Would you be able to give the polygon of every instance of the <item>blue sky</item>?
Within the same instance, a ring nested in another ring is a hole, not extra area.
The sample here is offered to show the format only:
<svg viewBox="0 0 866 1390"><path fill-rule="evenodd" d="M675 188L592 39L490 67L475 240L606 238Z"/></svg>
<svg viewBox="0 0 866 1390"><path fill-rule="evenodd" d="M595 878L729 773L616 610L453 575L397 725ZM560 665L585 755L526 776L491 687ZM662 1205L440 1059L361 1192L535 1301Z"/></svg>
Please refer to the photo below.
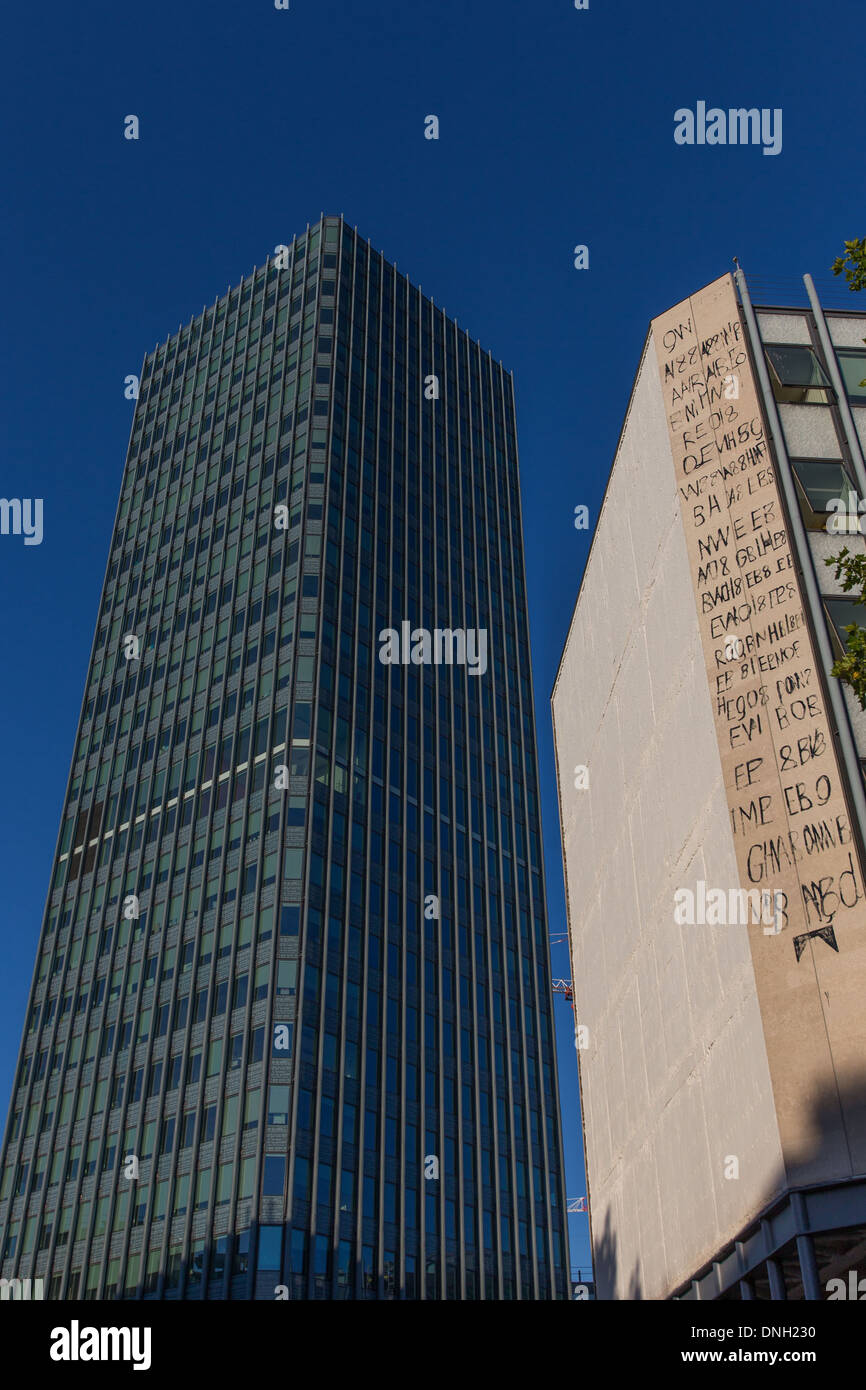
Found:
<svg viewBox="0 0 866 1390"><path fill-rule="evenodd" d="M588 550L589 533L574 530L574 507L587 504L594 524L649 319L740 261L749 276L776 280L781 303L807 270L824 282L842 241L864 233L862 5L836 0L832 12L802 0L736 0L710 10L684 1L592 0L585 12L562 0L293 0L287 12L267 0L153 0L146 6L48 1L7 14L0 102L4 127L3 310L0 495L44 499L44 540L38 547L0 535L0 726L3 730L0 862L3 968L0 972L0 1105L8 1102L131 420L122 379L139 370L143 354L323 212L343 215L515 373L552 936L565 930L548 698ZM783 148L775 157L756 147L677 146L673 112L706 104L783 109ZM557 1000L569 1195L584 1193L571 1013ZM589 1263L586 1217L571 1217L573 1266ZM553 948L554 975L570 973L565 945ZM140 141L123 139L124 116L139 115ZM424 140L426 115L440 117L440 140ZM589 247L589 270L573 268L576 244Z"/></svg>

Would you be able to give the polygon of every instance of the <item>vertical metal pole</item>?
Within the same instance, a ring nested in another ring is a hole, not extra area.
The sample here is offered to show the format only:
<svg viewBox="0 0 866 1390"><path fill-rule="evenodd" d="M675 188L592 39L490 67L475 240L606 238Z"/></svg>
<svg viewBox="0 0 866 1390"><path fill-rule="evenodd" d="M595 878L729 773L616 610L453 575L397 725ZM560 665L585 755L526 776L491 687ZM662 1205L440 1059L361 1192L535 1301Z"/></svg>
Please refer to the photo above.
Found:
<svg viewBox="0 0 866 1390"><path fill-rule="evenodd" d="M804 1293L804 1299L811 1301L821 1301L822 1295L812 1236L808 1231L809 1219L805 1201L802 1193L793 1193L792 1198L792 1208L796 1223L802 1233L797 1236L796 1240Z"/></svg>
<svg viewBox="0 0 866 1390"><path fill-rule="evenodd" d="M772 1231L769 1221L763 1219L760 1224L764 1240L764 1246L766 1253L765 1261L770 1291L770 1296L773 1301L786 1301L786 1291L780 1261L771 1254L773 1248Z"/></svg>
<svg viewBox="0 0 866 1390"><path fill-rule="evenodd" d="M837 397L838 407L842 420L855 469L861 497L866 497L866 463L840 371L825 316L810 274L803 277L814 317L828 372Z"/></svg>
<svg viewBox="0 0 866 1390"><path fill-rule="evenodd" d="M796 1242L801 1271L805 1299L811 1301L821 1301L821 1290L812 1238L810 1234L798 1235Z"/></svg>
<svg viewBox="0 0 866 1390"><path fill-rule="evenodd" d="M771 1300L776 1301L786 1301L786 1291L780 1262L774 1258L767 1258L766 1263L770 1288Z"/></svg>

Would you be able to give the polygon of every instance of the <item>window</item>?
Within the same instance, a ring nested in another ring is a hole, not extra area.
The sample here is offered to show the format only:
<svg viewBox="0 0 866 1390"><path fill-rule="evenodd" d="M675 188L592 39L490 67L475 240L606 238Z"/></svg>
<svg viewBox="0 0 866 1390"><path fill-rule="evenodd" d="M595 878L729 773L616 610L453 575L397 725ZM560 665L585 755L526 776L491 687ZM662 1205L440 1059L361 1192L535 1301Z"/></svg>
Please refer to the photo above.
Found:
<svg viewBox="0 0 866 1390"><path fill-rule="evenodd" d="M833 398L832 387L812 348L804 345L782 344L764 344L775 400L781 403L808 403L829 404Z"/></svg>
<svg viewBox="0 0 866 1390"><path fill-rule="evenodd" d="M264 1026L260 1026L252 1031L250 1035L250 1046L247 1061L250 1066L262 1060L264 1051Z"/></svg>
<svg viewBox="0 0 866 1390"><path fill-rule="evenodd" d="M261 1108L261 1093L260 1088L247 1092L244 1111L244 1132L248 1132L258 1127Z"/></svg>
<svg viewBox="0 0 866 1390"><path fill-rule="evenodd" d="M300 906L286 906L281 909L280 924L280 934L287 936L297 936L299 931L300 910Z"/></svg>
<svg viewBox="0 0 866 1390"><path fill-rule="evenodd" d="M268 1099L268 1125L287 1125L289 1117L289 1087L282 1085L273 1085L269 1088Z"/></svg>
<svg viewBox="0 0 866 1390"><path fill-rule="evenodd" d="M211 1172L210 1168L206 1168L198 1172L196 1184L196 1210L203 1210L207 1208L209 1199Z"/></svg>
<svg viewBox="0 0 866 1390"><path fill-rule="evenodd" d="M866 404L866 349L849 349L837 348L836 353L846 393L849 399L856 404Z"/></svg>
<svg viewBox="0 0 866 1390"><path fill-rule="evenodd" d="M221 1130L221 1141L235 1135L237 1131L237 1123L239 1107L239 1097L237 1093L225 1098L222 1115Z"/></svg>
<svg viewBox="0 0 866 1390"><path fill-rule="evenodd" d="M182 1118L182 1123L180 1145L181 1150L192 1146L195 1132L196 1112L193 1110L185 1113Z"/></svg>
<svg viewBox="0 0 866 1390"><path fill-rule="evenodd" d="M801 512L807 529L836 531L859 530L856 487L842 460L804 460L794 459L792 464ZM849 512L854 520L848 521Z"/></svg>
<svg viewBox="0 0 866 1390"><path fill-rule="evenodd" d="M237 1234L234 1244L232 1271L233 1275L245 1274L248 1270L250 1247L250 1231L248 1227Z"/></svg>
<svg viewBox="0 0 866 1390"><path fill-rule="evenodd" d="M205 1240L194 1241L191 1247L190 1257L187 1269L187 1288L198 1287L202 1282L205 1254Z"/></svg>
<svg viewBox="0 0 866 1390"><path fill-rule="evenodd" d="M217 1206L225 1205L230 1202L233 1182L233 1164L229 1162L219 1165L216 1201Z"/></svg>
<svg viewBox="0 0 866 1390"><path fill-rule="evenodd" d="M136 1187L134 1200L135 1204L133 1210L133 1226L143 1225L147 1208L149 1193L149 1189L148 1185Z"/></svg>
<svg viewBox="0 0 866 1390"><path fill-rule="evenodd" d="M174 1141L175 1123L175 1116L164 1118L162 1125L162 1130L160 1148L160 1154L168 1152L172 1149Z"/></svg>
<svg viewBox="0 0 866 1390"><path fill-rule="evenodd" d="M222 1284L225 1271L229 1237L221 1236L214 1241L209 1282L210 1289L214 1290Z"/></svg>
<svg viewBox="0 0 866 1390"><path fill-rule="evenodd" d="M296 992L297 970L297 960L280 960L278 963L277 994L283 996L294 996Z"/></svg>
<svg viewBox="0 0 866 1390"><path fill-rule="evenodd" d="M180 1247L175 1247L169 1251L166 1270L165 1289L170 1291L178 1289L180 1285L181 1261L181 1251Z"/></svg>
<svg viewBox="0 0 866 1390"><path fill-rule="evenodd" d="M156 1133L157 1123L155 1120L149 1122L144 1126L141 1144L141 1151L140 1158L145 1159L152 1157Z"/></svg>
<svg viewBox="0 0 866 1390"><path fill-rule="evenodd" d="M158 1287L159 1277L160 1250L150 1251L147 1258L146 1273L144 1285L144 1293L149 1294L154 1293Z"/></svg>
<svg viewBox="0 0 866 1390"><path fill-rule="evenodd" d="M220 1071L222 1063L222 1059L223 1039L216 1039L211 1042L208 1053L207 1070L207 1077L217 1075Z"/></svg>
<svg viewBox="0 0 866 1390"><path fill-rule="evenodd" d="M846 598L831 598L825 597L823 601L830 621L831 637L839 657L846 655L848 635L845 631L846 626L853 625L859 627L866 625L866 611L862 605Z"/></svg>
<svg viewBox="0 0 866 1390"><path fill-rule="evenodd" d="M257 1265L258 1271L278 1271L281 1266L281 1246L282 1228L278 1226L262 1226L259 1231L258 1258Z"/></svg>
<svg viewBox="0 0 866 1390"><path fill-rule="evenodd" d="M262 1191L262 1196L283 1196L285 1187L286 1165L286 1159L284 1155L266 1155L264 1159L264 1167Z"/></svg>
<svg viewBox="0 0 866 1390"><path fill-rule="evenodd" d="M184 1215L188 1209L191 1179L190 1174L187 1174L178 1176L175 1187L174 1196L174 1215Z"/></svg>

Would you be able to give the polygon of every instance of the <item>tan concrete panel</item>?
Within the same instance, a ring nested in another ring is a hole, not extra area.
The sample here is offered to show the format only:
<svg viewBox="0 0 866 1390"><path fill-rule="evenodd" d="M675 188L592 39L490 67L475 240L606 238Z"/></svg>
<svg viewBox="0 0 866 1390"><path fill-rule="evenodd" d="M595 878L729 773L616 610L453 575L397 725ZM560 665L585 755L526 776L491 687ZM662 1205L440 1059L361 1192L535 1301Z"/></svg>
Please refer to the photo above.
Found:
<svg viewBox="0 0 866 1390"><path fill-rule="evenodd" d="M749 922L748 933L788 1179L802 1181L852 1172L851 1150L859 1148L863 1166L863 1124L843 1092L854 1087L858 1054L862 1076L866 982L866 917L862 868L853 839L838 760L818 673L819 665L804 614L804 601L732 279L727 275L653 321L653 331L740 884L713 884L726 892L738 888L784 894L780 932L760 920Z"/></svg>

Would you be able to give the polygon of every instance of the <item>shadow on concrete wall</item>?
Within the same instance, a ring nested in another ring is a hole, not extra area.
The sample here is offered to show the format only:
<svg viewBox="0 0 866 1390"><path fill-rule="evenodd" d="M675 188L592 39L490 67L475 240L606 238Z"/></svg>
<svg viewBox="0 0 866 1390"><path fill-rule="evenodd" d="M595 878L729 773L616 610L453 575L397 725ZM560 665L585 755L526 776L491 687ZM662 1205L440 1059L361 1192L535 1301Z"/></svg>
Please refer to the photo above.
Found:
<svg viewBox="0 0 866 1390"><path fill-rule="evenodd" d="M785 1166L780 1166L764 1186L761 1197L738 1230L718 1230L716 1246L704 1256L710 1260L746 1234L751 1226L784 1194L793 1189L839 1183L839 1224L832 1229L866 1226L866 1196L861 1185L846 1194L844 1184L855 1178L866 1179L866 1068L854 1080L823 1087L804 1114L799 1142L789 1145ZM645 1296L642 1282L640 1256L627 1278L620 1269L617 1232L613 1226L609 1207L600 1237L594 1240L594 1267L597 1299L642 1300ZM669 1270L669 1288L671 1292L701 1270ZM615 1292L627 1287L627 1293Z"/></svg>
<svg viewBox="0 0 866 1390"><path fill-rule="evenodd" d="M608 1209L601 1237L595 1242L594 1257L594 1268L597 1300L610 1300L616 1297L614 1292L619 1282L619 1265L617 1249L617 1238L612 1226L610 1209ZM639 1262L636 1262L628 1282L628 1299L638 1301L643 1298Z"/></svg>

